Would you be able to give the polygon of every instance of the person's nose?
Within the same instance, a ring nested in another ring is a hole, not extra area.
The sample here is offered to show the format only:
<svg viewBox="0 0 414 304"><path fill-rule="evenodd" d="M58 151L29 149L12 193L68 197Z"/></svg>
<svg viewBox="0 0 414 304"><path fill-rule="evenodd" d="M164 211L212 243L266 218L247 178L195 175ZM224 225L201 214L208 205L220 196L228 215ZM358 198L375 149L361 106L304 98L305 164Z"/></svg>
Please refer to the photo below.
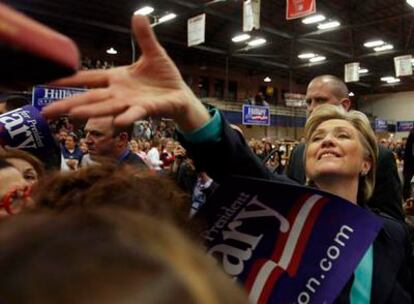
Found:
<svg viewBox="0 0 414 304"><path fill-rule="evenodd" d="M88 145L92 143L93 141L92 142L92 137L89 132L87 133L86 134L85 139L85 143Z"/></svg>
<svg viewBox="0 0 414 304"><path fill-rule="evenodd" d="M325 148L328 147L335 146L335 138L332 134L328 133L322 140L321 142L321 146Z"/></svg>

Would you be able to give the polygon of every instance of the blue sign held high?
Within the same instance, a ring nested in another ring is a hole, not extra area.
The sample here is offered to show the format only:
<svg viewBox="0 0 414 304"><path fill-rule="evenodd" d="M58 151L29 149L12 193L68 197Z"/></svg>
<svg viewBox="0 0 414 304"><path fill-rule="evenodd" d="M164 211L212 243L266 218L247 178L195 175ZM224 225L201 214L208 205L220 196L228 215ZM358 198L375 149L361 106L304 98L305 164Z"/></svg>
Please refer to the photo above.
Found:
<svg viewBox="0 0 414 304"><path fill-rule="evenodd" d="M43 107L55 101L67 98L74 95L86 92L86 89L78 88L56 87L40 85L33 87L32 98L32 104L37 110L41 111Z"/></svg>
<svg viewBox="0 0 414 304"><path fill-rule="evenodd" d="M409 132L414 126L414 121L398 121L397 124L397 132Z"/></svg>
<svg viewBox="0 0 414 304"><path fill-rule="evenodd" d="M247 105L243 105L243 114L242 121L243 125L258 125L269 126L270 124L270 111L269 107L265 106Z"/></svg>

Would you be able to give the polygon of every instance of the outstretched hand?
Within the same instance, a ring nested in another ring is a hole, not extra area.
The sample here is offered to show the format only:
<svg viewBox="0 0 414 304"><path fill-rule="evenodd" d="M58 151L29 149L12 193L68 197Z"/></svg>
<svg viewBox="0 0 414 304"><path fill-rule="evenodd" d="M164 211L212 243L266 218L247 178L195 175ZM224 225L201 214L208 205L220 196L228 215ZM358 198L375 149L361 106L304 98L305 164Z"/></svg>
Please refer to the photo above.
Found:
<svg viewBox="0 0 414 304"><path fill-rule="evenodd" d="M47 118L53 118L61 114L67 113L74 117L83 118L111 115L115 117L114 124L119 125L128 125L139 119L149 116L162 116L174 119L181 129L188 132L198 128L205 124L210 118L207 111L183 80L176 66L158 42L146 17L140 16L134 16L132 20L132 27L137 41L141 49L142 54L138 61L129 66L118 67L107 70L99 70L81 71L73 76L55 81L52 85L71 86L83 86L94 88L85 93L73 96L65 100L54 103L44 108L43 113Z"/></svg>

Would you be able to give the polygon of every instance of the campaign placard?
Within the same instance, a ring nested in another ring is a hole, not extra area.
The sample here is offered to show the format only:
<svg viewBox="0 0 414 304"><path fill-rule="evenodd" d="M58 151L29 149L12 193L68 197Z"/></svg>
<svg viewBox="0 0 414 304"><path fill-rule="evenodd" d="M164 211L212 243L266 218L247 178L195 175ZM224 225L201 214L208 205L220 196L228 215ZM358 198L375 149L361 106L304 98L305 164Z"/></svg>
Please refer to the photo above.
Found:
<svg viewBox="0 0 414 304"><path fill-rule="evenodd" d="M0 145L4 147L16 148L29 151L37 154L44 149L47 149L54 145L54 140L51 134L47 123L43 118L37 109L32 106L26 106L0 115Z"/></svg>
<svg viewBox="0 0 414 304"><path fill-rule="evenodd" d="M397 124L397 132L409 132L414 126L414 121L398 121Z"/></svg>
<svg viewBox="0 0 414 304"><path fill-rule="evenodd" d="M74 95L86 92L86 89L78 88L57 87L40 85L33 87L32 95L32 104L37 110L41 111L43 107L55 101L67 98Z"/></svg>
<svg viewBox="0 0 414 304"><path fill-rule="evenodd" d="M316 0L287 0L286 11L286 19L289 20L293 19L300 18L310 15L316 12Z"/></svg>
<svg viewBox="0 0 414 304"><path fill-rule="evenodd" d="M248 292L251 303L332 303L345 285L365 253L374 240L383 224L379 217L366 210L333 195L310 188L250 178L234 177L224 182L217 191L203 207L197 216L208 224L202 233L208 253L216 258L219 264L227 274L243 285Z"/></svg>
<svg viewBox="0 0 414 304"><path fill-rule="evenodd" d="M380 119L375 119L374 126L374 130L377 132L387 132L388 130L388 125L386 120Z"/></svg>
<svg viewBox="0 0 414 304"><path fill-rule="evenodd" d="M243 104L242 120L242 124L247 125L261 125L266 126L270 125L270 110L268 106L245 105L244 106Z"/></svg>

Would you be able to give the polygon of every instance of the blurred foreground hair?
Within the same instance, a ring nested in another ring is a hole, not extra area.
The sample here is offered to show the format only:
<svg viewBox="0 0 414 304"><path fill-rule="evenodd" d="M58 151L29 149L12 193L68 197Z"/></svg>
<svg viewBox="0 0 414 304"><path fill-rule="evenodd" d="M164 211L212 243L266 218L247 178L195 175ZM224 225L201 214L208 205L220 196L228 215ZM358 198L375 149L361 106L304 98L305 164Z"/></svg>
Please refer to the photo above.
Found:
<svg viewBox="0 0 414 304"><path fill-rule="evenodd" d="M53 212L42 212L21 214L0 223L0 297L3 303L60 304L83 304L142 303L149 304L162 303L183 304L248 303L244 293L219 270L211 258L207 256L184 236L175 226L165 221L140 213L112 206L81 211L77 209L70 210L58 216Z"/></svg>
<svg viewBox="0 0 414 304"><path fill-rule="evenodd" d="M111 205L128 208L175 222L181 224L187 221L190 208L190 202L189 197L176 186L173 180L165 176L159 176L149 171L145 171L129 166L118 167L114 162L101 165L97 165L70 172L56 172L40 181L34 190L33 198L38 208L62 212L72 208L86 210L98 207Z"/></svg>

